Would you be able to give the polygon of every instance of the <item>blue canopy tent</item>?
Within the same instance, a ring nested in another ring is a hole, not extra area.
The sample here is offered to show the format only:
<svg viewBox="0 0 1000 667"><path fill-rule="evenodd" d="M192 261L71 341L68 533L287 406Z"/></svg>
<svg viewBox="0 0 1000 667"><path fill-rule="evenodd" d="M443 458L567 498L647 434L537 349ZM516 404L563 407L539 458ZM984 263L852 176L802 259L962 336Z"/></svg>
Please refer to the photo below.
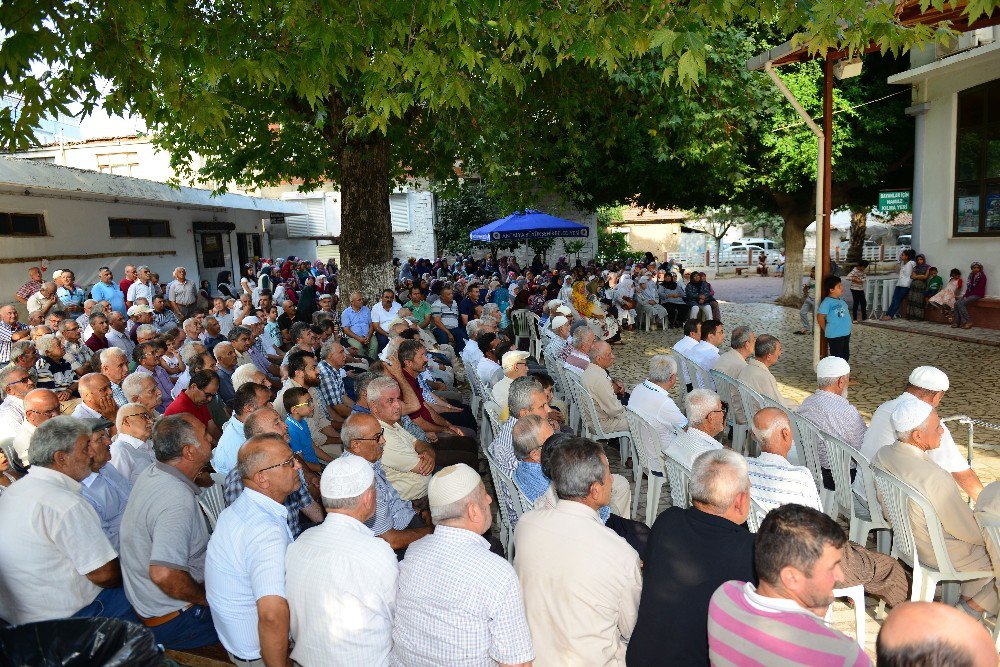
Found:
<svg viewBox="0 0 1000 667"><path fill-rule="evenodd" d="M470 232L470 239L474 241L488 242L511 241L524 241L560 237L585 238L589 236L589 227L580 224L543 213L536 210L529 209L522 212L518 211L506 217L490 223Z"/></svg>

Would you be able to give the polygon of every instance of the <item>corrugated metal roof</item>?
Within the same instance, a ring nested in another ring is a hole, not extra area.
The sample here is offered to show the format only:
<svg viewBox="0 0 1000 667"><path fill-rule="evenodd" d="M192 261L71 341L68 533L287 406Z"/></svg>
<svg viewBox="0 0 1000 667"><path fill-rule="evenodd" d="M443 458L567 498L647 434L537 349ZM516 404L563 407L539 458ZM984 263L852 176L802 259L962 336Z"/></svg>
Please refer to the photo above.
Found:
<svg viewBox="0 0 1000 667"><path fill-rule="evenodd" d="M0 156L0 188L15 188L41 192L46 191L99 195L136 202L155 202L175 204L179 206L239 209L300 215L307 212L303 203L276 199L253 197L230 193L215 195L210 190L190 187L176 187L163 183L142 179L108 174L36 161Z"/></svg>

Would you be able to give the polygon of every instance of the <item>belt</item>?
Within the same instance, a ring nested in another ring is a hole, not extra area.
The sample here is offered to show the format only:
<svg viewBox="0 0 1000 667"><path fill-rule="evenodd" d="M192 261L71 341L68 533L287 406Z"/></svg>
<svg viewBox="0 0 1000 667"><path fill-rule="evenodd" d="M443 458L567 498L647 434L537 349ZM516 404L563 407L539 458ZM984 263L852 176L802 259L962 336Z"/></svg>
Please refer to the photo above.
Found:
<svg viewBox="0 0 1000 667"><path fill-rule="evenodd" d="M147 618L140 618L143 625L147 627L157 627L167 623L175 619L183 612L193 606L190 604L180 610L176 610L162 616Z"/></svg>

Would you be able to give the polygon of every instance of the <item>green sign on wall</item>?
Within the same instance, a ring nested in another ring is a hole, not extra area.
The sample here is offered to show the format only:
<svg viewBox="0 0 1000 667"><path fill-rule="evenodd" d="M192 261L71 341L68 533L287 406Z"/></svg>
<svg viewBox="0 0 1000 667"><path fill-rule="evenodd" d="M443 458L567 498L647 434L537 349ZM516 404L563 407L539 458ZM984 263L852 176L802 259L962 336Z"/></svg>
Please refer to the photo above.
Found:
<svg viewBox="0 0 1000 667"><path fill-rule="evenodd" d="M878 209L880 213L885 213L907 211L911 210L911 190L879 191Z"/></svg>

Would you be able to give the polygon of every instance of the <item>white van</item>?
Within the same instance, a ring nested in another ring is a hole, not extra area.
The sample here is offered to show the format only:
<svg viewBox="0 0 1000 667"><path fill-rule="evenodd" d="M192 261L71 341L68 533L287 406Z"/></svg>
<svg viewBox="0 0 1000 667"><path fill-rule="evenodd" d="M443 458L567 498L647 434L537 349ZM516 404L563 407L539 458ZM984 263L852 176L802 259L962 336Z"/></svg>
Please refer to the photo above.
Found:
<svg viewBox="0 0 1000 667"><path fill-rule="evenodd" d="M735 249L744 246L757 246L767 251L777 251L782 246L778 243L769 239L757 237L746 237L741 239L733 241L731 244L731 248Z"/></svg>

